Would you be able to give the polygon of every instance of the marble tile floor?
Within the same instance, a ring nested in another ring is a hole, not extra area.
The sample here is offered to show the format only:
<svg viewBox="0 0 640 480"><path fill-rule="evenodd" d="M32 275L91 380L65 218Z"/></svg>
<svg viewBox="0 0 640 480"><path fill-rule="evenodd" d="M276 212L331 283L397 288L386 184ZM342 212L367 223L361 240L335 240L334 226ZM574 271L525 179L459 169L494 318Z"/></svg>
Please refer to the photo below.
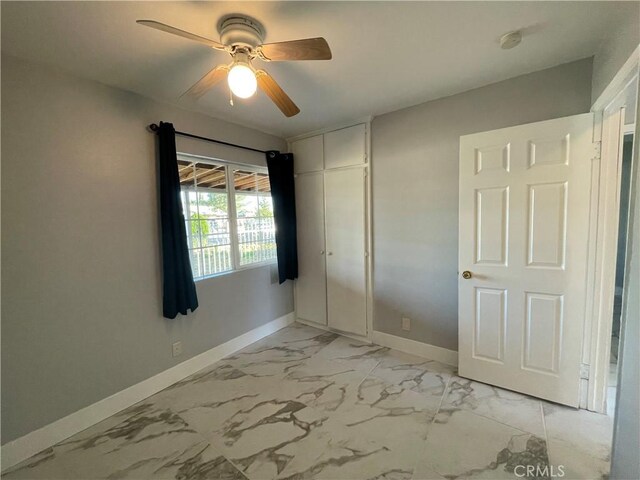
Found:
<svg viewBox="0 0 640 480"><path fill-rule="evenodd" d="M1 479L220 479L325 479L329 480L382 479L390 480L480 478L551 478L562 470L564 479L586 479L607 478L612 427L611 417L560 406L458 377L454 367L374 345L363 343L296 323L268 337L6 471ZM535 470L533 475L526 476L526 466Z"/></svg>

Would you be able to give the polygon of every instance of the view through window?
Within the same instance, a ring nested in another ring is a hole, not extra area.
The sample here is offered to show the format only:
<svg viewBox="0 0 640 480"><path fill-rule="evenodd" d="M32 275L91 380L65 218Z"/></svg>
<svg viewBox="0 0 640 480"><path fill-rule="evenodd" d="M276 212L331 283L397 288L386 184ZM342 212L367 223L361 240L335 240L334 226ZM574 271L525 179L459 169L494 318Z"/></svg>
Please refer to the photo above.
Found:
<svg viewBox="0 0 640 480"><path fill-rule="evenodd" d="M182 199L190 257L194 278L198 279L261 263L271 262L276 258L275 229L269 179L265 168L230 164L179 156L178 162Z"/></svg>

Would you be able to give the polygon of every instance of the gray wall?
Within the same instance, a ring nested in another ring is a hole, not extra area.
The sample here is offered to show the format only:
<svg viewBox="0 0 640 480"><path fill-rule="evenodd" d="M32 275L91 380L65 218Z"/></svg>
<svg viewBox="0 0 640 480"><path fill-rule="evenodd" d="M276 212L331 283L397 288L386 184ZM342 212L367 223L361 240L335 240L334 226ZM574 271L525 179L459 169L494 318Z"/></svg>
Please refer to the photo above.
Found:
<svg viewBox="0 0 640 480"><path fill-rule="evenodd" d="M612 27L609 35L601 44L595 54L593 65L592 94L592 103L597 99L619 70L638 46L640 42L640 2L626 2L623 7L629 11L622 21Z"/></svg>
<svg viewBox="0 0 640 480"><path fill-rule="evenodd" d="M544 70L377 117L372 121L372 151L374 271L374 329L457 351L458 163L459 137L466 134L582 113L590 111L592 59L579 61ZM411 332L401 330L401 315L411 317Z"/></svg>
<svg viewBox="0 0 640 480"><path fill-rule="evenodd" d="M640 270L640 149L637 141L640 137L640 122L637 121L634 147L632 171L631 203L628 230L627 261L623 312L621 333L617 399L616 406L612 456L611 479L617 480L640 479L640 458L637 453L640 442ZM640 95L639 98L637 111L640 112Z"/></svg>
<svg viewBox="0 0 640 480"><path fill-rule="evenodd" d="M178 129L261 148L286 149L283 139L151 101L146 98L10 57L2 56L2 414L2 443L19 437L293 310L291 282L280 286L273 282L271 267L252 269L197 282L200 308L193 314L170 321L162 318L154 135L145 130L149 122L172 121ZM196 141L180 141L178 150L262 165L262 155ZM171 343L182 340L184 354L176 359L171 356Z"/></svg>

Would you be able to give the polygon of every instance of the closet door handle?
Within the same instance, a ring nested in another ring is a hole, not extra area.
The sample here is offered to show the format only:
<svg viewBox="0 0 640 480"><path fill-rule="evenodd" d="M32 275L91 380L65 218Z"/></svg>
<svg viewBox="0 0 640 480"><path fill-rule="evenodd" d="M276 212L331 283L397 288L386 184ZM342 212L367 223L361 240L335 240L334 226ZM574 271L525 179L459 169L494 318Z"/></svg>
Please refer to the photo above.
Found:
<svg viewBox="0 0 640 480"><path fill-rule="evenodd" d="M323 250L321 250L320 253L322 255L324 255L325 251Z"/></svg>
<svg viewBox="0 0 640 480"><path fill-rule="evenodd" d="M333 255L333 252L328 252L327 255L329 256Z"/></svg>

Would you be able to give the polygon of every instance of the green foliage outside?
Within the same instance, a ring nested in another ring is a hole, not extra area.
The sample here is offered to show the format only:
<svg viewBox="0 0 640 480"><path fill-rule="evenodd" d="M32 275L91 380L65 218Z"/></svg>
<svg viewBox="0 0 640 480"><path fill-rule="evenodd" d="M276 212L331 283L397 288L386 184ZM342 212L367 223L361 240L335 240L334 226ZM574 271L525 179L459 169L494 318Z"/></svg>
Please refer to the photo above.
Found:
<svg viewBox="0 0 640 480"><path fill-rule="evenodd" d="M215 215L226 216L228 208L227 203L227 195L218 193L212 193L208 194L200 194L199 202L201 207L204 206L211 210Z"/></svg>
<svg viewBox="0 0 640 480"><path fill-rule="evenodd" d="M201 234L205 235L209 234L209 225L205 218L197 213L191 213L191 233L193 236L197 236Z"/></svg>
<svg viewBox="0 0 640 480"><path fill-rule="evenodd" d="M251 195L236 194L236 209L241 237L245 232L249 237L239 239L240 264L245 265L270 259L276 257L276 246L274 242L255 241L250 234L263 223L261 219L273 218L273 209L270 197L258 197ZM190 231L194 247L216 247L216 241L210 238L217 233L218 223L222 226L228 216L228 199L226 193L201 193L195 194L188 195L185 200L189 201L192 208L190 215ZM231 268L231 246L220 246L216 248L206 248L192 260L195 277L204 276Z"/></svg>
<svg viewBox="0 0 640 480"><path fill-rule="evenodd" d="M273 215L273 210L272 205L270 201L266 199L260 199L259 201L258 216L261 217L272 217Z"/></svg>

